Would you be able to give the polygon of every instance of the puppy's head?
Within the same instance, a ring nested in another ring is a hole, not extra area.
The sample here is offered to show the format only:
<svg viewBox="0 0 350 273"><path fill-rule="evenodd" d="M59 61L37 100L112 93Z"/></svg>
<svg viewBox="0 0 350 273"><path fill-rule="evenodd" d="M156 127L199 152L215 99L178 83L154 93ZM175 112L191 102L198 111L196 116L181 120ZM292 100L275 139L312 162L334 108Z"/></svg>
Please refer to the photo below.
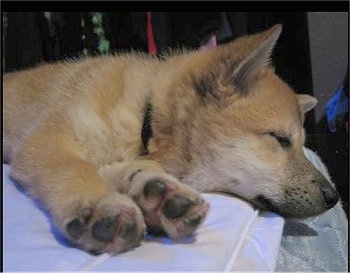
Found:
<svg viewBox="0 0 350 273"><path fill-rule="evenodd" d="M329 182L306 158L303 151L305 132L303 126L305 113L315 107L317 100L309 95L296 95L292 89L275 74L269 63L272 50L281 32L281 26L277 25L261 33L241 38L208 52L200 52L189 57L184 69L188 75L182 86L183 94L177 89L173 98L174 109L171 115L171 125L167 127L171 132L171 146L180 149L189 166L185 174L181 174L184 181L202 191L223 191L236 194L250 201L261 208L272 210L284 216L303 217L319 214L334 206L338 200L338 195ZM167 170L176 174L178 161L165 159L164 164ZM168 154L168 159L178 153L172 149ZM177 127L178 135L173 131L172 127ZM182 116L182 120L176 118Z"/></svg>

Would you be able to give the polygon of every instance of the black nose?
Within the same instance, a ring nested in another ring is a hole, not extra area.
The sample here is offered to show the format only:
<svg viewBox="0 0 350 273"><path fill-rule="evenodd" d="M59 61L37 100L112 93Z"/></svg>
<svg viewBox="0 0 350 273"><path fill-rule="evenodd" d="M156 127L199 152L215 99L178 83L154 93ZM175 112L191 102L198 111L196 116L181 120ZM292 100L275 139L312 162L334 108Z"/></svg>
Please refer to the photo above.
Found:
<svg viewBox="0 0 350 273"><path fill-rule="evenodd" d="M335 190L330 187L324 187L323 189L322 187L322 192L327 205L328 209L332 208L338 201L339 199L338 194Z"/></svg>

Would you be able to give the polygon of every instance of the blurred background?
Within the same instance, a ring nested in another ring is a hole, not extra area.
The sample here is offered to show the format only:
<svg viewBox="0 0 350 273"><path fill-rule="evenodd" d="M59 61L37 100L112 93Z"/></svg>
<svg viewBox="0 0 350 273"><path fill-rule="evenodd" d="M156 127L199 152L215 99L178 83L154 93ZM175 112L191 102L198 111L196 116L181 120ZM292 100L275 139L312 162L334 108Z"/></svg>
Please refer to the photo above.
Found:
<svg viewBox="0 0 350 273"><path fill-rule="evenodd" d="M42 62L52 62L68 58L75 58L135 50L147 52L161 56L163 51L170 47L183 47L195 49L206 44L214 39L218 44L226 43L240 36L261 31L277 23L283 23L283 30L272 59L277 73L298 93L306 93L314 96L319 100L319 104L312 112L308 113L305 123L307 134L306 146L317 152L328 167L331 176L343 200L343 206L348 216L349 180L348 118L348 24L348 12L302 12L298 13L234 12L2 12L2 21L3 53L2 57L3 71L7 72L32 67Z"/></svg>

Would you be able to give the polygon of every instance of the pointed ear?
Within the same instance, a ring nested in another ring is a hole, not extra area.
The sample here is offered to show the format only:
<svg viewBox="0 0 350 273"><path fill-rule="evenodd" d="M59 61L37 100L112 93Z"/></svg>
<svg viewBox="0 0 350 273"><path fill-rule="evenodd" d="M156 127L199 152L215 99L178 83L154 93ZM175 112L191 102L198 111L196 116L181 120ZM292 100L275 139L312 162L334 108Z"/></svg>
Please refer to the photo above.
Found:
<svg viewBox="0 0 350 273"><path fill-rule="evenodd" d="M241 61L234 71L233 76L234 85L238 88L243 91L248 89L248 86L251 81L261 70L269 64L272 51L279 37L282 30L282 24L278 24L265 31L247 38L253 39L252 43L256 44L246 58Z"/></svg>
<svg viewBox="0 0 350 273"><path fill-rule="evenodd" d="M282 30L282 25L278 24L267 30L253 35L241 37L227 44L219 46L205 54L210 65L204 70L199 70L198 75L193 76L195 88L201 97L205 97L209 95L218 99L228 97L232 95L232 88L221 88L228 86L232 87L243 95L248 93L250 84L255 77L259 74L261 70L269 64L272 51Z"/></svg>
<svg viewBox="0 0 350 273"><path fill-rule="evenodd" d="M303 111L304 114L309 111L313 109L317 104L317 99L312 96L304 94L299 94L301 95L297 95L298 101L302 111Z"/></svg>

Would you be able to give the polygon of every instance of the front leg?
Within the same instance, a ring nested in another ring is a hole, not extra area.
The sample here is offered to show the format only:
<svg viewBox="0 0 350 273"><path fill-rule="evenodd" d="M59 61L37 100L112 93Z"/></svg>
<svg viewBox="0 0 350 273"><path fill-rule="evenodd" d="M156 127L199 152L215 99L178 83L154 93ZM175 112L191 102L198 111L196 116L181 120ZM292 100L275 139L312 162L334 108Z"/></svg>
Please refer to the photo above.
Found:
<svg viewBox="0 0 350 273"><path fill-rule="evenodd" d="M145 221L149 231L152 233L160 233L164 232L172 238L177 238L193 234L203 222L206 216L209 206L197 191L182 183L176 178L166 173L163 169L157 162L150 160L135 160L128 163L117 163L100 169L99 173L113 190L121 192L131 197L140 207L145 217Z"/></svg>
<svg viewBox="0 0 350 273"><path fill-rule="evenodd" d="M63 235L73 244L85 250L95 254L106 252L114 254L128 250L140 244L144 236L146 228L141 210L129 196L116 192L111 192L106 184L98 174L96 168L83 158L79 156L79 146L68 137L61 135L56 131L51 134L49 130L45 130L45 135L42 130L34 133L17 153L12 164L12 176L30 191L32 195L39 199L42 205L51 215L56 225Z"/></svg>

